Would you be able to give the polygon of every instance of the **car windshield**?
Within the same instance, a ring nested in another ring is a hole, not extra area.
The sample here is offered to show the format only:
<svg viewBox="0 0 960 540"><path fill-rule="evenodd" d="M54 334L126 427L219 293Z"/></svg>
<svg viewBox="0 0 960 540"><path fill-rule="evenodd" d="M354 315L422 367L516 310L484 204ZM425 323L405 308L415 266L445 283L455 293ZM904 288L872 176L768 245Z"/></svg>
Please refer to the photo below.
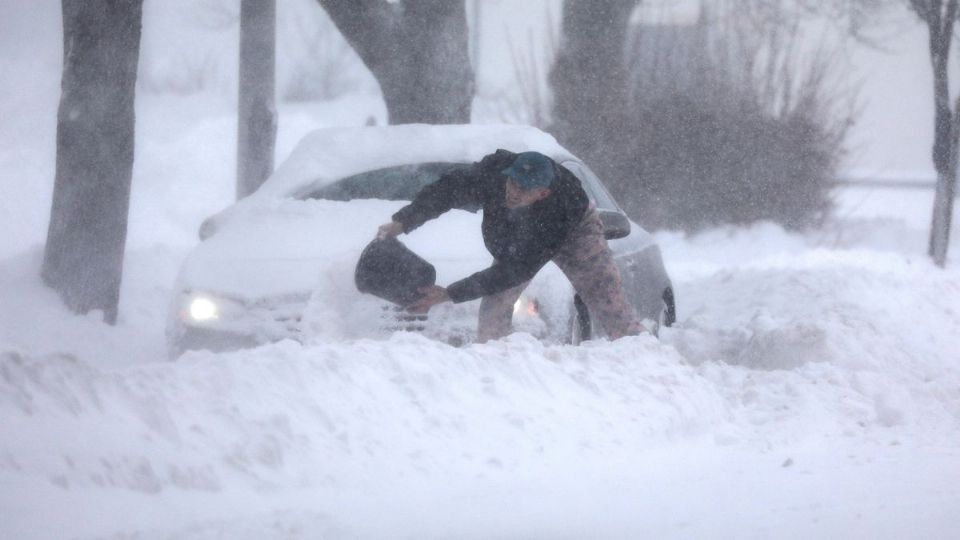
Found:
<svg viewBox="0 0 960 540"><path fill-rule="evenodd" d="M581 182L582 186L592 200L596 203L597 207L603 210L617 211L622 213L622 211L596 175L584 164L574 161L566 161L561 164L573 173Z"/></svg>
<svg viewBox="0 0 960 540"><path fill-rule="evenodd" d="M436 181L445 174L456 169L468 167L468 163L434 162L402 165L367 171L346 177L308 192L297 197L302 200L311 199L322 199L338 201L348 201L356 199L374 199L400 201L412 201L422 188ZM577 176L588 195L600 209L622 212L594 173L581 163L574 161L565 161L562 165Z"/></svg>
<svg viewBox="0 0 960 540"><path fill-rule="evenodd" d="M355 199L373 199L411 201L422 188L436 181L443 175L456 169L470 166L463 163L442 163L438 162L404 165L368 171L347 177L309 192L299 197L301 199L322 199L338 201L349 201Z"/></svg>

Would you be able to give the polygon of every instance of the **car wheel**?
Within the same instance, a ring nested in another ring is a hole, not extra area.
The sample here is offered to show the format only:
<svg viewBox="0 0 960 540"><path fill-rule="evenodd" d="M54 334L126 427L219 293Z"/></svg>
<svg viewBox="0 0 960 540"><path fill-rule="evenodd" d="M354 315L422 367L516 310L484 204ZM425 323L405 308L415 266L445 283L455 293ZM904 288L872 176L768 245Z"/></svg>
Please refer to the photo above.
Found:
<svg viewBox="0 0 960 540"><path fill-rule="evenodd" d="M582 342L591 339L594 333L593 322L591 318L587 307L579 295L574 295L573 310L571 320L570 339L570 343L574 345L578 345Z"/></svg>
<svg viewBox="0 0 960 540"><path fill-rule="evenodd" d="M570 343L577 346L584 341L589 340L596 334L594 323L590 316L589 311L579 295L574 295L573 312L571 319ZM672 326L676 320L676 311L674 295L671 287L663 291L661 299L661 307L656 320L644 319L642 322L653 335L659 337L660 328Z"/></svg>
<svg viewBox="0 0 960 540"><path fill-rule="evenodd" d="M673 289L669 287L663 291L662 299L664 304L664 308L661 313L662 315L662 326L671 327L676 321L676 307Z"/></svg>
<svg viewBox="0 0 960 540"><path fill-rule="evenodd" d="M672 326L676 319L676 312L673 292L671 288L666 288L663 293L661 300L661 307L656 321L647 320L643 321L653 335L659 337L660 328Z"/></svg>

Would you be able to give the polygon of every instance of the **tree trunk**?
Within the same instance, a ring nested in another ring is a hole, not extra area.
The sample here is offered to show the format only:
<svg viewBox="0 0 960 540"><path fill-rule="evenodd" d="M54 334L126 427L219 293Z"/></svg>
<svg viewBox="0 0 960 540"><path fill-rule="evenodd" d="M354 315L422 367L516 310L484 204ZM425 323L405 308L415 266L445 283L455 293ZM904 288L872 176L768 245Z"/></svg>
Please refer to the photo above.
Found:
<svg viewBox="0 0 960 540"><path fill-rule="evenodd" d="M470 65L465 0L403 0L393 3L382 0L319 0L341 32L380 84L391 124L416 123L442 124L469 123L474 90L473 73Z"/></svg>
<svg viewBox="0 0 960 540"><path fill-rule="evenodd" d="M609 177L611 171L607 168L618 141L628 136L624 131L627 103L627 75L624 51L630 16L639 0L596 0L592 1L564 0L561 45L550 75L554 96L554 131L564 144L593 164L601 173Z"/></svg>
<svg viewBox="0 0 960 540"><path fill-rule="evenodd" d="M126 234L134 149L134 98L141 29L142 0L62 0L64 47L62 90L58 113L56 173L51 213L42 271L43 280L57 291L67 306L75 312L103 311L105 320L112 324L116 322Z"/></svg>
<svg viewBox="0 0 960 540"><path fill-rule="evenodd" d="M938 176L934 199L929 247L929 254L933 259L936 265L942 268L946 265L952 222L953 207L955 196L956 179L958 170L958 158L960 158L960 145L957 140L960 135L960 98L954 105L954 116L952 117L951 134L949 141L949 156L944 172L938 171Z"/></svg>
<svg viewBox="0 0 960 540"><path fill-rule="evenodd" d="M237 199L243 198L256 190L273 171L275 142L277 126L275 104L275 58L276 0L242 0L241 7L240 38L238 118L237 189Z"/></svg>
<svg viewBox="0 0 960 540"><path fill-rule="evenodd" d="M946 4L937 3L921 6L914 2L914 8L929 27L929 47L933 73L935 116L935 137L932 155L938 178L935 192L928 252L938 266L945 267L948 249L958 163L958 137L960 133L960 99L951 112L949 90L948 64L954 26L958 9L958 0L948 0Z"/></svg>

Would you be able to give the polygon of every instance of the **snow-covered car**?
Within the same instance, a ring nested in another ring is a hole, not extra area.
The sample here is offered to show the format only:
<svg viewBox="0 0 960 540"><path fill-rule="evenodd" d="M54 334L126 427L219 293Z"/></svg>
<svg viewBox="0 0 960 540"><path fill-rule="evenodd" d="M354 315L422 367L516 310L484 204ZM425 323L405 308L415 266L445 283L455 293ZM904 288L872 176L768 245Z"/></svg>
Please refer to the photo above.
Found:
<svg viewBox="0 0 960 540"><path fill-rule="evenodd" d="M650 326L668 325L676 319L673 291L658 248L649 234L628 219L591 169L547 134L529 126L446 126L406 125L399 126L321 129L306 136L288 158L256 192L206 220L200 228L201 243L187 255L175 285L167 332L173 355L189 349L228 350L288 339L304 342L373 337L398 330L412 330L459 345L474 340L479 301L438 305L426 316L410 314L375 297L358 292L353 282L356 261L381 226L422 188L450 170L470 164L501 148L515 152L536 151L546 154L576 175L598 208L631 302ZM514 327L551 342L577 342L602 333L559 269L550 262L534 279L515 306ZM482 242L479 211L457 208L400 238L408 247L436 266L438 284L446 285L488 266L493 261Z"/></svg>

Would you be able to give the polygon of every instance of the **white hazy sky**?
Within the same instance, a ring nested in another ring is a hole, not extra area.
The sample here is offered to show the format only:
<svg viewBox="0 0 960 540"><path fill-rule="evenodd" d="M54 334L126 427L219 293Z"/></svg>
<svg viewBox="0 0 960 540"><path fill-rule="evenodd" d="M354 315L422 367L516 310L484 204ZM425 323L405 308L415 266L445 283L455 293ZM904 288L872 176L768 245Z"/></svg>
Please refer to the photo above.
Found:
<svg viewBox="0 0 960 540"><path fill-rule="evenodd" d="M861 114L849 137L850 158L846 167L858 175L901 177L933 177L930 150L932 139L932 105L931 72L926 49L926 30L908 11L902 10L891 15L882 32L883 51L857 46L851 47L849 68L852 79L861 81ZM30 91L38 77L57 78L59 69L61 41L58 0L0 0L0 76L7 81L0 86L0 100L22 100L16 93ZM481 89L494 89L515 83L509 45L522 49L534 44L537 49L549 33L550 21L555 27L560 21L560 0L481 0L481 36L474 42L480 45L479 72ZM546 73L544 50L535 50L532 55L541 61L540 69ZM162 5L159 0L146 0L149 15ZM29 114L49 114L51 122L55 121L55 111L34 110ZM148 28L152 23L148 17L144 23Z"/></svg>
<svg viewBox="0 0 960 540"><path fill-rule="evenodd" d="M935 177L931 159L931 149L933 138L933 107L932 70L928 54L926 28L912 19L912 15L891 30L885 44L889 52L863 47L853 48L852 64L856 78L862 80L862 113L850 136L849 145L852 155L850 167L860 170L860 174L915 177ZM960 59L954 50L951 69L952 81L956 84Z"/></svg>

